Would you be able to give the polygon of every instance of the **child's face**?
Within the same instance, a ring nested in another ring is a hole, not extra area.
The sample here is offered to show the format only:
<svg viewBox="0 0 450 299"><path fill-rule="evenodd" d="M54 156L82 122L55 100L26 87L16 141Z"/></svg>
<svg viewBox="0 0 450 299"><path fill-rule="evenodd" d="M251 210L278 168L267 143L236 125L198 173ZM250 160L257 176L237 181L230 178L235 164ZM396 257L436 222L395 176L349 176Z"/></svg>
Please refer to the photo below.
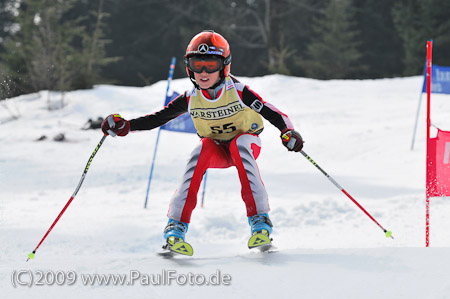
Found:
<svg viewBox="0 0 450 299"><path fill-rule="evenodd" d="M200 87L202 89L208 89L214 85L219 79L219 71L217 71L213 73L208 73L205 71L201 72L203 73L195 73L194 71L194 78L197 83Z"/></svg>

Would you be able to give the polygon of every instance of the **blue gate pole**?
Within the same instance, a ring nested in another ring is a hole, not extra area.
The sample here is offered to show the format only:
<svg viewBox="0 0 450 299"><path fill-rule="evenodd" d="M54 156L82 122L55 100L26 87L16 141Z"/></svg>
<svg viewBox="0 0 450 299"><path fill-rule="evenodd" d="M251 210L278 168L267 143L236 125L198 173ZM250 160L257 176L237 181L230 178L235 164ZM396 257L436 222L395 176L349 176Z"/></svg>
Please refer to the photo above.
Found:
<svg viewBox="0 0 450 299"><path fill-rule="evenodd" d="M207 171L205 171L203 181L204 179L203 184L203 190L202 195L201 206L203 209L204 205L205 192L206 188L207 176Z"/></svg>
<svg viewBox="0 0 450 299"><path fill-rule="evenodd" d="M417 127L420 111L421 104L422 100L422 96L423 92L421 91L420 95L419 102L416 115L416 119L414 128L412 141L411 148L411 152L414 148L415 139Z"/></svg>
<svg viewBox="0 0 450 299"><path fill-rule="evenodd" d="M144 208L147 208L148 197L151 183L154 167L155 159L157 151L159 140L161 129L158 129L158 132L155 147L153 156L152 163L150 171L148 183L146 195L145 201Z"/></svg>
<svg viewBox="0 0 450 299"><path fill-rule="evenodd" d="M150 172L147 189L145 201L144 208L147 208L148 197L152 178L154 167L155 160L160 136L161 128L159 128L156 141ZM167 99L170 88L170 84L172 80L175 67L176 59L176 57L172 57L168 78L168 83L166 91L166 98L164 99Z"/></svg>

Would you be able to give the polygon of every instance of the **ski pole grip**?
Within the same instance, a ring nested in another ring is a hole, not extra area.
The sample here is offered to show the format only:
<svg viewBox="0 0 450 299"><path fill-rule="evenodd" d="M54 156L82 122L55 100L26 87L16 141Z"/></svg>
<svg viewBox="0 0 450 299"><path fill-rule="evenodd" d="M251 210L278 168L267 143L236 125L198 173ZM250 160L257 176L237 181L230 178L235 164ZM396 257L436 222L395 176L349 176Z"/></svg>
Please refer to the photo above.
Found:
<svg viewBox="0 0 450 299"><path fill-rule="evenodd" d="M288 149L292 150L294 148L296 141L296 139L294 138L290 138L290 139L287 145Z"/></svg>
<svg viewBox="0 0 450 299"><path fill-rule="evenodd" d="M115 122L112 115L110 115L109 117L108 115L107 121L110 128L114 128L115 126ZM116 133L109 129L107 131L109 135L113 136L111 137L116 137L117 135Z"/></svg>

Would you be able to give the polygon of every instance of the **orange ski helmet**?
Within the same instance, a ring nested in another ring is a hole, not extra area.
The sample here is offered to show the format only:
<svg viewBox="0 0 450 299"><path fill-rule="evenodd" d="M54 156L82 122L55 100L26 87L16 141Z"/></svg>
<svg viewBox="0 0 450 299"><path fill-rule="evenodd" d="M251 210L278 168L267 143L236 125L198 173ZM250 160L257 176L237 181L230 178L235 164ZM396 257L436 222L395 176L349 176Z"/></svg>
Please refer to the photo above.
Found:
<svg viewBox="0 0 450 299"><path fill-rule="evenodd" d="M188 66L190 57L195 56L209 55L218 56L222 58L223 63L223 67L220 71L220 81L212 87L216 87L222 83L226 76L228 76L230 72L231 58L231 54L229 45L226 39L221 35L217 33L212 30L205 30L193 37L187 47L185 55L184 60L186 67L186 71L191 80L198 89L198 85L195 81L193 73Z"/></svg>

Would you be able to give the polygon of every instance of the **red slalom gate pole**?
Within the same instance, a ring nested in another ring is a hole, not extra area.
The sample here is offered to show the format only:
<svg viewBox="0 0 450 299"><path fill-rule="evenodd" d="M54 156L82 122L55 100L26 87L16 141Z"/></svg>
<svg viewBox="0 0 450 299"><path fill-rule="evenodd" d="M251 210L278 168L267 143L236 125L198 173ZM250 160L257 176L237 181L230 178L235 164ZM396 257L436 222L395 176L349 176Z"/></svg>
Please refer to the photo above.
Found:
<svg viewBox="0 0 450 299"><path fill-rule="evenodd" d="M425 242L426 247L429 247L430 220L430 190L432 183L429 179L429 176L428 176L430 164L429 155L430 154L429 149L430 132L431 122L430 118L431 98L431 87L432 65L432 50L433 40L429 40L427 43L427 53L426 72L427 78L426 76L427 99L427 133L426 164L426 174L427 172L426 179L427 177L426 186L426 220L425 218L426 226L426 238Z"/></svg>
<svg viewBox="0 0 450 299"><path fill-rule="evenodd" d="M373 216L370 215L353 197L343 188L330 176L310 157L303 151L300 151L305 158L309 161L319 170L340 190L367 215L370 219L382 229L385 234L386 237L391 237L393 240L392 232L387 230L376 221Z"/></svg>
<svg viewBox="0 0 450 299"><path fill-rule="evenodd" d="M32 252L28 254L27 263L29 259L34 259L35 254L37 250L49 234L66 210L77 194L80 188L89 169L91 162L101 146L108 135L104 135L91 155L88 161L81 178L74 192L71 197L57 217L44 236L36 247Z"/></svg>

